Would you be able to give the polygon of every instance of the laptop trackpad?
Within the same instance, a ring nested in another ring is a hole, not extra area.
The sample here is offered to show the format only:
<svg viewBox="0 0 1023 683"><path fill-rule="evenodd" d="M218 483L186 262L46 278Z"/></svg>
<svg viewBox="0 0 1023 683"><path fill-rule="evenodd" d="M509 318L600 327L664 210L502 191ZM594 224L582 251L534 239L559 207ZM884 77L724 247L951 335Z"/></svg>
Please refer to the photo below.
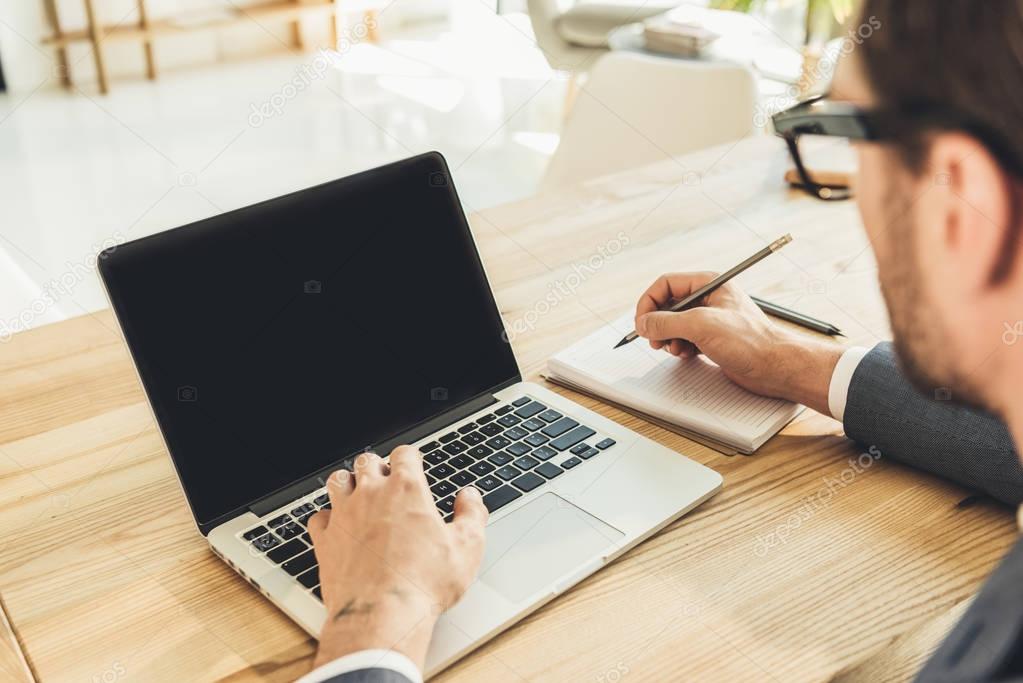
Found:
<svg viewBox="0 0 1023 683"><path fill-rule="evenodd" d="M556 587L554 583L612 550L625 534L553 493L547 493L487 527L486 549L479 579L514 603L520 602L540 591L548 592Z"/></svg>

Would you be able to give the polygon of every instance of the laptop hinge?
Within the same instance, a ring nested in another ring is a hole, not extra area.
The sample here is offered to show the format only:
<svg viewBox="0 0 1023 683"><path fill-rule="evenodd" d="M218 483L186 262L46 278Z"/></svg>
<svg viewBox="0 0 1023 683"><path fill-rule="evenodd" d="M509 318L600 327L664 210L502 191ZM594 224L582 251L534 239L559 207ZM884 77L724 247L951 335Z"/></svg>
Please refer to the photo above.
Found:
<svg viewBox="0 0 1023 683"><path fill-rule="evenodd" d="M392 449L398 445L412 443L498 401L491 392L469 400L435 417L421 423L385 441L363 447L302 480L277 491L249 505L249 511L261 517L325 485L327 477L333 472L341 468L351 469L355 457L366 450L371 450L383 456L389 454Z"/></svg>

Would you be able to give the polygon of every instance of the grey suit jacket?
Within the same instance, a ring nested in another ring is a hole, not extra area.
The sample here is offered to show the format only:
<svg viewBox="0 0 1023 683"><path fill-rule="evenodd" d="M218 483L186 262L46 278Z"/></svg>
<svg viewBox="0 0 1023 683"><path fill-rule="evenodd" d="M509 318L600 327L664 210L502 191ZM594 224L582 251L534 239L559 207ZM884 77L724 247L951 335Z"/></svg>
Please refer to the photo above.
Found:
<svg viewBox="0 0 1023 683"><path fill-rule="evenodd" d="M914 390L900 370L891 344L880 344L870 351L855 371L848 393L844 422L846 434L867 447L875 446L885 459L898 461L946 478L978 492L1015 506L1023 502L1023 470L1005 425L990 414L954 404L943 389L929 396ZM916 679L921 683L1023 683L1023 540L1015 546L985 584L977 598ZM406 678L387 670L368 669L333 678L330 683L408 683Z"/></svg>
<svg viewBox="0 0 1023 683"><path fill-rule="evenodd" d="M323 683L410 683L409 679L405 676L390 669L372 668L352 671L325 680Z"/></svg>

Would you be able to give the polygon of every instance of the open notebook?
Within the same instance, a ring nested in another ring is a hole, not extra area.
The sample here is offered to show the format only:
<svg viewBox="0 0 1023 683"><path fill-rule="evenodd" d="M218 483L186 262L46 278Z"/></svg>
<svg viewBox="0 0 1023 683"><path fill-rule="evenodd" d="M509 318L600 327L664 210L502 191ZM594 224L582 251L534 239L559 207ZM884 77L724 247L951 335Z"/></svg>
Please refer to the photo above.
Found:
<svg viewBox="0 0 1023 683"><path fill-rule="evenodd" d="M747 391L727 379L719 367L702 356L687 360L681 360L663 351L654 351L643 338L618 349L611 348L633 327L633 318L628 314L558 353L548 360L548 373L553 381L565 383L679 427L703 435L748 454L753 452L803 410L803 406L782 400L765 398Z"/></svg>

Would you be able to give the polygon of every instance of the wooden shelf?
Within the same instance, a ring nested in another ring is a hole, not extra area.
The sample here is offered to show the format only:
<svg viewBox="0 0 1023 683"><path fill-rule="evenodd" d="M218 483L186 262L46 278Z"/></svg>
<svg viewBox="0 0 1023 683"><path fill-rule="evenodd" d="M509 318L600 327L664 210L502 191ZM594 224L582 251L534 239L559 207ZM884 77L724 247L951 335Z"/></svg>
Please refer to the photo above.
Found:
<svg viewBox="0 0 1023 683"><path fill-rule="evenodd" d="M56 0L42 0L53 34L42 39L43 44L56 48L59 72L65 86L71 86L67 49L69 45L82 42L91 43L100 93L108 93L108 80L102 47L109 42L142 42L146 61L146 74L149 79L156 79L156 70L153 43L157 38L225 28L250 23L275 22L287 22L291 24L291 41L297 50L303 48L301 20L309 16L323 16L328 18L330 44L336 46L338 42L337 21L338 9L337 0L275 0L271 3L240 8L218 9L212 13L192 13L150 21L146 9L146 0L135 0L139 18L137 23L130 25L107 25L97 19L96 0L83 0L87 22L84 29L63 32L58 15ZM368 41L377 42L375 17L379 8L367 7L358 10L365 15ZM345 10L350 12L354 9L346 6Z"/></svg>
<svg viewBox="0 0 1023 683"><path fill-rule="evenodd" d="M225 10L223 17L211 17L210 21L189 23L189 15L149 22L148 26L134 25L100 26L99 31L103 42L134 41L191 33L196 31L220 29L253 21L295 21L308 15L328 15L336 12L337 6L330 0L319 0L314 3L302 3L284 1L238 9ZM43 44L58 46L92 40L89 29L81 29L43 38Z"/></svg>

